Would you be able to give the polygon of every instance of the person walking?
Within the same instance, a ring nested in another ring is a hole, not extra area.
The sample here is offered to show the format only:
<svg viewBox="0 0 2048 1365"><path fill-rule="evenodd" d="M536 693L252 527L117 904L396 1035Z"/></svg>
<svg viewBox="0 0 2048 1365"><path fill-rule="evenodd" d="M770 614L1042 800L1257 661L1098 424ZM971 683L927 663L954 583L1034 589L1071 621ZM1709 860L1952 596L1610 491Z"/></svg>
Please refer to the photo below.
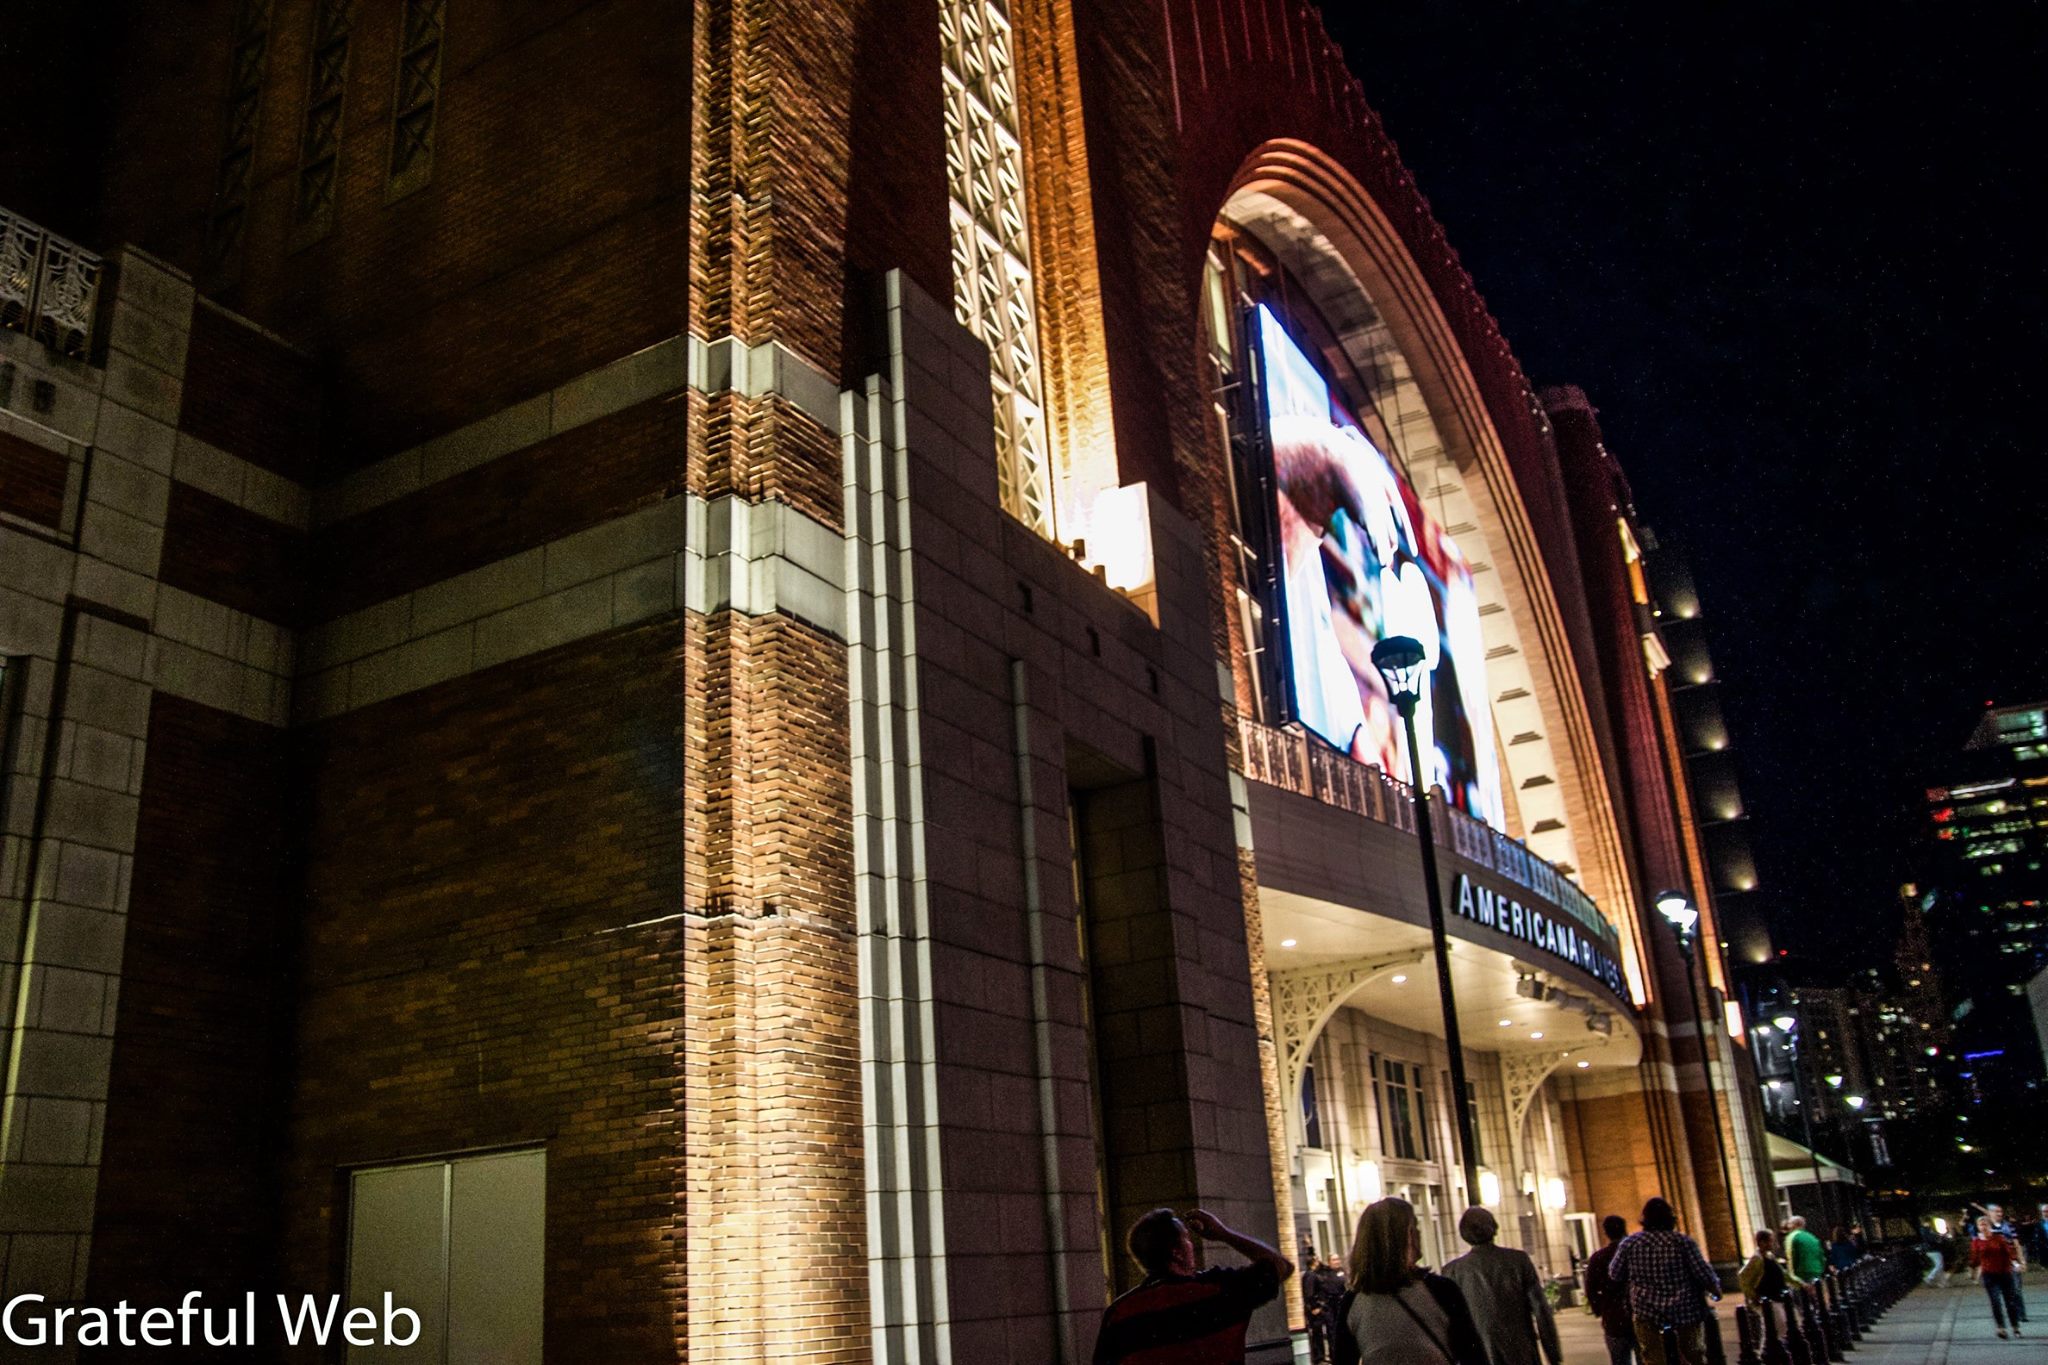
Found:
<svg viewBox="0 0 2048 1365"><path fill-rule="evenodd" d="M1419 1226L1410 1203L1390 1196L1367 1206L1359 1220L1348 1260L1351 1287L1340 1301L1334 1327L1333 1358L1336 1365L1490 1365L1463 1295L1454 1282L1422 1270Z"/></svg>
<svg viewBox="0 0 2048 1365"><path fill-rule="evenodd" d="M1493 1365L1537 1365L1539 1342L1543 1360L1559 1365L1562 1355L1553 1314L1530 1256L1525 1251L1497 1246L1498 1222L1492 1211L1475 1205L1464 1212L1459 1221L1459 1234L1472 1250L1447 1262L1441 1273L1460 1288Z"/></svg>
<svg viewBox="0 0 2048 1365"><path fill-rule="evenodd" d="M1817 1283L1826 1273L1826 1253L1818 1236L1808 1230L1804 1216L1792 1215L1785 1223L1785 1250L1787 1263L1793 1275L1806 1284Z"/></svg>
<svg viewBox="0 0 2048 1365"><path fill-rule="evenodd" d="M2039 1205L2036 1218L2031 1222L2023 1225L2020 1230L2023 1235L2021 1245L2030 1264L2048 1269L2048 1203Z"/></svg>
<svg viewBox="0 0 2048 1365"><path fill-rule="evenodd" d="M2017 1285L2018 1252L2012 1240L1999 1232L1988 1214L1977 1219L1977 1236L1971 1241L1970 1255L1990 1302L1998 1337L2006 1340L2009 1317L2013 1336L2021 1336L2025 1316Z"/></svg>
<svg viewBox="0 0 2048 1365"><path fill-rule="evenodd" d="M1738 1272L1738 1285L1746 1301L1753 1305L1762 1301L1783 1301L1792 1287L1804 1287L1806 1283L1793 1275L1778 1256L1776 1235L1768 1229L1759 1229L1755 1235L1755 1252Z"/></svg>
<svg viewBox="0 0 2048 1365"><path fill-rule="evenodd" d="M1275 1248L1233 1230L1205 1210L1195 1208L1183 1217L1162 1207L1140 1217L1127 1232L1126 1248L1148 1276L1140 1285L1113 1301L1105 1310L1093 1356L1093 1365L1164 1365L1244 1365L1246 1327L1253 1312L1278 1294L1282 1283L1294 1273L1294 1266ZM1245 1257L1249 1264L1198 1270L1194 1238L1223 1243Z"/></svg>
<svg viewBox="0 0 2048 1365"><path fill-rule="evenodd" d="M1710 1316L1706 1299L1718 1301L1723 1288L1693 1239L1677 1231L1676 1213L1663 1197L1654 1197L1645 1203L1641 1217L1642 1230L1622 1241L1610 1266L1610 1275L1627 1286L1631 1314L1644 1365L1668 1365L1663 1334L1670 1328L1683 1365L1707 1365L1706 1324Z"/></svg>
<svg viewBox="0 0 2048 1365"><path fill-rule="evenodd" d="M1608 1241L1593 1253L1586 1263L1584 1283L1589 1305L1600 1320L1610 1365L1634 1365L1638 1358L1632 1317L1626 1288L1611 1277L1611 1263L1619 1245L1627 1233L1626 1220L1619 1215L1609 1214L1602 1221L1602 1231Z"/></svg>

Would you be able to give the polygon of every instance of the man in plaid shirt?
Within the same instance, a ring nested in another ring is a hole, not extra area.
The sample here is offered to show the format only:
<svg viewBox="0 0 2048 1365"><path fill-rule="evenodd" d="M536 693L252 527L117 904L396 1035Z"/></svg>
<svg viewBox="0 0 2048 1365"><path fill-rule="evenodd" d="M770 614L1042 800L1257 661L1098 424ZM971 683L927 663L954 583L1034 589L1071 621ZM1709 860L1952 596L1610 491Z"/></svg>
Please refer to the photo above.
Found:
<svg viewBox="0 0 2048 1365"><path fill-rule="evenodd" d="M1666 1327L1673 1329L1679 1357L1687 1365L1707 1365L1706 1325L1710 1315L1704 1300L1720 1298L1721 1284L1694 1241L1676 1230L1676 1216L1666 1199L1655 1197L1646 1202L1642 1214L1642 1231L1621 1241L1608 1267L1611 1281L1626 1287L1638 1345L1645 1365L1667 1365L1662 1333Z"/></svg>

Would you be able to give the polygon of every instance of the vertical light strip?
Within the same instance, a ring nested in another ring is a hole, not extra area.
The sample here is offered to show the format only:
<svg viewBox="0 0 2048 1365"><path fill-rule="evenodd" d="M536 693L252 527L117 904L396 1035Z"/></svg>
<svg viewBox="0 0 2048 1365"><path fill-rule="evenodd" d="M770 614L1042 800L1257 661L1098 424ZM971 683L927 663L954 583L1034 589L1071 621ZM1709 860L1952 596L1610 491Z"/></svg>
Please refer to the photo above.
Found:
<svg viewBox="0 0 2048 1365"><path fill-rule="evenodd" d="M1025 194L1024 161L1017 107L1013 33L1006 0L940 0L951 231L956 316L989 350L1000 490L1004 509L1046 538L1054 538L1049 443Z"/></svg>

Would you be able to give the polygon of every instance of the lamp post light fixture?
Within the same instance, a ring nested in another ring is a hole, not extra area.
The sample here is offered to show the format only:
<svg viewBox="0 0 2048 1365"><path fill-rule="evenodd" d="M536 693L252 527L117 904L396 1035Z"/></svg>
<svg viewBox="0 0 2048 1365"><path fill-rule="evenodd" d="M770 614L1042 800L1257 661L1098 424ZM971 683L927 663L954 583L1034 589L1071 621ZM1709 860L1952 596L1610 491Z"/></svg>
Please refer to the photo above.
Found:
<svg viewBox="0 0 2048 1365"><path fill-rule="evenodd" d="M1815 1186L1815 1196L1824 1224L1833 1220L1823 1181L1820 1160L1814 1142L1810 1105L1806 1094L1799 1050L1798 1021L1791 1015L1780 1015L1774 1021L1787 1038L1789 1055L1791 1059L1796 1101L1800 1110L1805 1144L1808 1149Z"/></svg>
<svg viewBox="0 0 2048 1365"><path fill-rule="evenodd" d="M1427 654L1420 642L1409 636L1392 636L1375 643L1371 656L1404 723L1410 760L1412 793L1453 1092L1451 1107L1456 1121L1467 1201L1479 1201L1482 1193L1471 1114L1470 1094L1449 964L1449 949L1435 849L1433 823L1414 715L1428 677Z"/></svg>
<svg viewBox="0 0 2048 1365"><path fill-rule="evenodd" d="M1730 1216L1730 1234L1737 1258L1741 1257L1743 1237L1735 1190L1736 1180L1723 1133L1707 1040L1707 1027L1704 1019L1695 969L1694 934L1701 914L1685 893L1666 889L1654 896L1654 903L1660 914L1672 928L1685 964L1685 973L1702 1070L1702 1085L1705 1093Z"/></svg>

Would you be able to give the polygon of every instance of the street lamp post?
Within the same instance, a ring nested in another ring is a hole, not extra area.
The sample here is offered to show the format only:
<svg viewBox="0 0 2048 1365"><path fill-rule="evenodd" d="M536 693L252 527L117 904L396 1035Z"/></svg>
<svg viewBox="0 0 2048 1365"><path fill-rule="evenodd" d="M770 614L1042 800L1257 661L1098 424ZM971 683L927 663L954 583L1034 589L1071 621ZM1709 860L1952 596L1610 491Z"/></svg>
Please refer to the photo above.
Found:
<svg viewBox="0 0 2048 1365"><path fill-rule="evenodd" d="M1449 949L1435 849L1432 817L1415 721L1415 712L1427 674L1425 649L1416 639L1394 635L1375 644L1371 658L1385 680L1391 698L1404 721L1411 768L1412 793L1429 914L1453 1095L1451 1107L1455 1118L1468 1204L1480 1203L1480 1186L1464 1057L1449 964Z"/></svg>
<svg viewBox="0 0 2048 1365"><path fill-rule="evenodd" d="M1788 1039L1796 1100L1801 1111L1803 1131L1811 1162L1815 1186L1815 1197L1824 1224L1831 1222L1831 1211L1823 1180L1819 1157L1814 1142L1810 1105L1804 1084L1801 1059L1800 1021L1788 1014L1775 1016L1773 1022Z"/></svg>
<svg viewBox="0 0 2048 1365"><path fill-rule="evenodd" d="M1685 965L1688 990L1702 1068L1702 1082L1706 1097L1731 1220L1730 1233L1737 1261L1742 1257L1741 1225L1735 1191L1735 1177L1730 1165L1726 1142L1723 1134L1707 1043L1707 1034L1694 967L1694 932L1700 912L1681 891L1662 891L1655 898L1656 907L1673 929Z"/></svg>

